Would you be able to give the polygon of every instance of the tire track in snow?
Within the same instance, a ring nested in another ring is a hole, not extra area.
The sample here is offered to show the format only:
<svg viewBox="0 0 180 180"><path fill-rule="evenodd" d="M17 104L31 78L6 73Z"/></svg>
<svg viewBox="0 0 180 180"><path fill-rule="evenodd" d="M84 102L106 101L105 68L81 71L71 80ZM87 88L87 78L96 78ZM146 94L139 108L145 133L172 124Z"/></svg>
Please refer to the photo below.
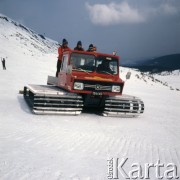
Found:
<svg viewBox="0 0 180 180"><path fill-rule="evenodd" d="M23 130L17 131L17 130L12 134L5 135L1 136L7 140L14 140L20 143L25 142L28 146L34 146L34 148L40 147L49 149L50 150L62 151L62 153L68 150L70 152L76 153L77 152L85 154L83 155L93 154L93 158L107 157L107 155L111 157L127 157L130 161L127 163L130 164L131 162L148 163L156 163L159 158L163 162L173 162L179 165L179 156L178 151L173 147L170 148L169 145L166 149L162 149L163 144L157 145L159 144L153 144L149 139L128 137L124 135L118 137L113 134L99 132L94 134L93 132L79 132L75 131L73 132L67 131L61 130L63 131L57 133L58 130L52 131L53 130L44 129L40 131L36 132L36 128L32 130L27 132L23 134ZM12 176L15 176L13 171L11 171L3 177L8 178ZM22 173L22 178L28 176L28 174ZM16 166L15 171L18 171L18 168ZM49 177L47 173L44 177ZM29 152L25 148L25 152ZM38 177L42 177L41 173ZM36 135L33 134L36 133Z"/></svg>

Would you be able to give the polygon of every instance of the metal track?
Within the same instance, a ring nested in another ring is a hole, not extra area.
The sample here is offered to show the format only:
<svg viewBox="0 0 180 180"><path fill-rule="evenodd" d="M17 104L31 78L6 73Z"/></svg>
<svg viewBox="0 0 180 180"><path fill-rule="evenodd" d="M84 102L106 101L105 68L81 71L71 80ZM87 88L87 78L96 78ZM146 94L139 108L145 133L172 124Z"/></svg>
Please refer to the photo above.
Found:
<svg viewBox="0 0 180 180"><path fill-rule="evenodd" d="M55 86L43 85L29 85L24 87L24 97L26 101L32 109L32 111L36 114L53 114L72 115L77 115L81 113L82 112L83 104L83 100L81 96L74 93L69 93Z"/></svg>
<svg viewBox="0 0 180 180"><path fill-rule="evenodd" d="M144 104L142 100L136 97L127 95L124 95L120 96L108 97L105 101L105 105L103 115L106 116L111 116L128 117L136 117L143 113L144 111Z"/></svg>

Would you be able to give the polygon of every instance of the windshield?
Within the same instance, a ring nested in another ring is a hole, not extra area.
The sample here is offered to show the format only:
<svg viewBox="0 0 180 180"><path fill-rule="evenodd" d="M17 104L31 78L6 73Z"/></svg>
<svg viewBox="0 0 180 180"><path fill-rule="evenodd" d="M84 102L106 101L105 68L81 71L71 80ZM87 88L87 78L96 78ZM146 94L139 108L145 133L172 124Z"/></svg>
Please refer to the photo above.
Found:
<svg viewBox="0 0 180 180"><path fill-rule="evenodd" d="M118 72L118 59L117 59L110 57L100 56L102 57L97 57L96 62L96 72L100 73L109 74L117 74Z"/></svg>
<svg viewBox="0 0 180 180"><path fill-rule="evenodd" d="M95 70L95 57L94 55L90 55L82 54L73 53L71 56L70 61L71 66L72 64L72 69L78 71L80 71L91 72Z"/></svg>
<svg viewBox="0 0 180 180"><path fill-rule="evenodd" d="M118 72L118 59L112 57L100 56L95 58L95 56L94 55L80 54L76 53L72 53L70 60L70 64L72 65L72 69L76 71L91 72L92 72L96 70L96 72L106 74L117 74Z"/></svg>

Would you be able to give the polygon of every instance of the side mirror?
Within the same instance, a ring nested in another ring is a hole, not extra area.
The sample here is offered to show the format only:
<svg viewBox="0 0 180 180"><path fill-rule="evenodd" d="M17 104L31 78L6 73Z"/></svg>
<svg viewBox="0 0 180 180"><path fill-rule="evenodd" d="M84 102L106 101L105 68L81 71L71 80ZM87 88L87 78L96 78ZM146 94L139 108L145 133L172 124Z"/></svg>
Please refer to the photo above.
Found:
<svg viewBox="0 0 180 180"><path fill-rule="evenodd" d="M130 79L131 75L131 72L127 72L126 76L126 80Z"/></svg>
<svg viewBox="0 0 180 180"><path fill-rule="evenodd" d="M67 67L67 71L65 71L69 74L73 73L72 72L72 65L68 65Z"/></svg>

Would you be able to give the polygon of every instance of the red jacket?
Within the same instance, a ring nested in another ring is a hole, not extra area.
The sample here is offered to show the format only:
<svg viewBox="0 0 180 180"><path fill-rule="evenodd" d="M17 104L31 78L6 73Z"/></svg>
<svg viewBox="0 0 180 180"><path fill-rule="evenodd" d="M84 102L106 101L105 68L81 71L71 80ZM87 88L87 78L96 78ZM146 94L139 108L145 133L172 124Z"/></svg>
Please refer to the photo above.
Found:
<svg viewBox="0 0 180 180"><path fill-rule="evenodd" d="M69 47L64 48L63 46L62 46L58 48L58 60L61 61L62 61L63 53L63 52L71 50Z"/></svg>

